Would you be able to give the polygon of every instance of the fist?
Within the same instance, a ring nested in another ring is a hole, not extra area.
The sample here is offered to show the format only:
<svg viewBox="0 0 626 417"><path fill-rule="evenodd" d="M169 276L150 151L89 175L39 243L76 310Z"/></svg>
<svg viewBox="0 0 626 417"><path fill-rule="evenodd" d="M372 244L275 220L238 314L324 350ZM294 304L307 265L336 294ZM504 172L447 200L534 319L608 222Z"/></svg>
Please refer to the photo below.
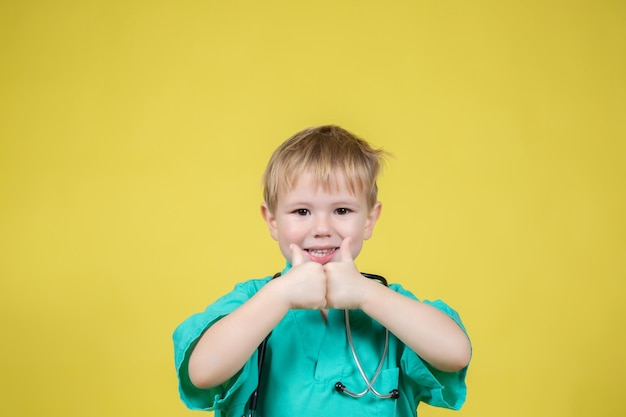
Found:
<svg viewBox="0 0 626 417"><path fill-rule="evenodd" d="M342 242L340 248L340 253L341 257L339 262L331 262L323 266L327 281L326 286L326 303L328 308L345 309L355 309L360 308L363 293L362 288L367 279L362 276L355 265L350 248L351 238L345 238Z"/></svg>
<svg viewBox="0 0 626 417"><path fill-rule="evenodd" d="M284 282L286 289L286 295L292 309L322 309L326 308L326 283L327 279L322 265L316 262L305 262L305 255L300 247L293 243L290 247L292 252L292 267L284 276L280 278Z"/></svg>

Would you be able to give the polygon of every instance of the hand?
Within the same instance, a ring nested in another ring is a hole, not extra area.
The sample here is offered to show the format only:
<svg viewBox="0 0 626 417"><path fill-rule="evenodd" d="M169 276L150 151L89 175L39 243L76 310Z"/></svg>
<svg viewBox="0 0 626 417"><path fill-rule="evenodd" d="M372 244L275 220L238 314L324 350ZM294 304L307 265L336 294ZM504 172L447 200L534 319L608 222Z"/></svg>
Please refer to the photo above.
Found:
<svg viewBox="0 0 626 417"><path fill-rule="evenodd" d="M286 296L292 309L321 309L326 308L326 283L327 279L322 265L316 262L305 262L305 255L300 247L295 244L291 244L292 258L292 267L280 280L285 284Z"/></svg>
<svg viewBox="0 0 626 417"><path fill-rule="evenodd" d="M350 248L351 238L345 238L342 242L340 248L340 262L330 262L323 267L327 278L326 301L328 308L345 309L356 309L360 308L364 293L365 285L368 280L360 274L354 262Z"/></svg>

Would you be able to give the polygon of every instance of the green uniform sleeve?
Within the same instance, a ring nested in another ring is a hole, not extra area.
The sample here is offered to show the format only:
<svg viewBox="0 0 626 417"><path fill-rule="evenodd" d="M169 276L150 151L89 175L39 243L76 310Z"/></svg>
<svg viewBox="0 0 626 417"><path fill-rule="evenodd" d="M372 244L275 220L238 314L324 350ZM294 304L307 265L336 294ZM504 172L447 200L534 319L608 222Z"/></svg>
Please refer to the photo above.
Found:
<svg viewBox="0 0 626 417"><path fill-rule="evenodd" d="M177 327L173 335L175 363L178 378L180 398L189 409L216 411L216 416L223 415L220 411L226 410L242 412L249 397L256 387L258 376L256 352L237 374L221 385L210 389L198 389L191 383L188 373L188 361L193 348L204 331L220 319L236 309L244 303L269 280L265 279L250 281L237 285L232 292L222 297L209 306L204 312L192 315Z"/></svg>
<svg viewBox="0 0 626 417"><path fill-rule="evenodd" d="M413 395L416 404L423 402L433 406L459 410L465 401L467 389L465 379L468 366L456 372L446 372L437 370L432 367L409 348L405 346L401 356L401 363L402 383L404 391ZM424 302L440 310L450 317L466 332L465 328L458 313L441 300L431 301L425 300ZM413 299L417 299L413 294L394 283L394 290Z"/></svg>

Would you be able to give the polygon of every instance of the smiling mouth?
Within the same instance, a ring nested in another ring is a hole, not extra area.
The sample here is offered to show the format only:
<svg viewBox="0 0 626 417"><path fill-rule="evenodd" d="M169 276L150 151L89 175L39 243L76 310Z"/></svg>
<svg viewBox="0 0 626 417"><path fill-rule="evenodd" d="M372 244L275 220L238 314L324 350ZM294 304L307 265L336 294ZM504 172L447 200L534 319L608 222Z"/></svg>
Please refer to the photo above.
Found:
<svg viewBox="0 0 626 417"><path fill-rule="evenodd" d="M306 249L305 251L310 257L314 259L317 258L322 259L330 257L336 252L338 248L329 248L325 249Z"/></svg>

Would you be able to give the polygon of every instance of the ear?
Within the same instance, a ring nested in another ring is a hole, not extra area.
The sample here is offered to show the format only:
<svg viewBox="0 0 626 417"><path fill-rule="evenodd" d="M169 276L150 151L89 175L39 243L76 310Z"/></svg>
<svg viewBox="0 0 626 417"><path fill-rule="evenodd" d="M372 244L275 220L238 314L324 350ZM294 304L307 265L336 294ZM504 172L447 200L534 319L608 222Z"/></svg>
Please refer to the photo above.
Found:
<svg viewBox="0 0 626 417"><path fill-rule="evenodd" d="M266 203L261 204L261 214L267 225L269 229L271 237L275 240L278 240L277 226L277 222L276 217L270 210Z"/></svg>
<svg viewBox="0 0 626 417"><path fill-rule="evenodd" d="M366 219L365 226L364 240L371 238L375 224L380 216L382 208L382 203L378 201L373 207L370 211Z"/></svg>

